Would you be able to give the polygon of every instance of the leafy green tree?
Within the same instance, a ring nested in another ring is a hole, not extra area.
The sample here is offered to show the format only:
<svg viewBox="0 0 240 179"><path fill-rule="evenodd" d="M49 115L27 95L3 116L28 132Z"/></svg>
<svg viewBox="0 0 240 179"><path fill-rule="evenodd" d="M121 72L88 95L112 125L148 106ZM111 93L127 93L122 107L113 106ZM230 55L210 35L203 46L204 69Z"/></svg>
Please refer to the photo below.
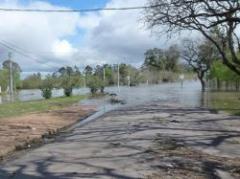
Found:
<svg viewBox="0 0 240 179"><path fill-rule="evenodd" d="M64 91L65 96L70 96L72 95L72 91L74 86L73 75L74 77L74 71L72 67L66 66L68 67L61 67L58 71L58 72L60 75L61 85L60 83L61 87L65 90Z"/></svg>
<svg viewBox="0 0 240 179"><path fill-rule="evenodd" d="M74 75L73 73L72 80L75 88L76 87L78 88L82 86L83 82L83 77L78 67L76 66L75 65L73 69L74 71Z"/></svg>
<svg viewBox="0 0 240 179"><path fill-rule="evenodd" d="M90 90L92 94L96 94L99 89L101 90L102 86L104 85L102 80L97 76L95 75L93 75L89 77L87 85Z"/></svg>
<svg viewBox="0 0 240 179"><path fill-rule="evenodd" d="M42 80L41 78L41 74L39 73L34 73L34 74L27 76L22 82L22 88L25 89L39 89L41 85Z"/></svg>
<svg viewBox="0 0 240 179"><path fill-rule="evenodd" d="M93 68L91 66L87 65L84 70L85 75L92 75L93 73Z"/></svg>
<svg viewBox="0 0 240 179"><path fill-rule="evenodd" d="M84 70L85 80L86 84L89 82L87 81L91 79L88 78L90 78L92 74L93 76L93 68L91 66L87 65Z"/></svg>
<svg viewBox="0 0 240 179"><path fill-rule="evenodd" d="M166 66L166 70L176 72L179 70L179 66L178 62L180 57L180 53L178 49L178 46L177 45L173 45L171 46L166 50L165 50Z"/></svg>
<svg viewBox="0 0 240 179"><path fill-rule="evenodd" d="M240 37L239 33L240 19L240 0L148 0L148 5L152 7L145 10L145 22L148 26L148 27L156 30L157 28L164 29L170 36L172 32L173 33L178 33L182 31L193 31L197 32L209 40L211 44L215 47L220 55L220 60L222 60L223 64L239 75L240 75L240 57L238 54L240 50ZM213 32L217 29L219 33Z"/></svg>
<svg viewBox="0 0 240 179"><path fill-rule="evenodd" d="M205 91L206 87L206 76L211 67L212 63L217 59L217 54L215 50L215 48L209 41L205 41L201 43L196 42L189 39L185 39L183 43L182 56L182 57L194 71L197 75L201 83L202 89L202 91Z"/></svg>
<svg viewBox="0 0 240 179"><path fill-rule="evenodd" d="M151 70L157 70L168 71L172 71L176 72L178 68L178 62L180 55L180 53L177 46L175 45L171 46L165 50L156 48L147 50L145 53L145 57L144 66L150 69Z"/></svg>
<svg viewBox="0 0 240 179"><path fill-rule="evenodd" d="M154 48L155 49L150 49L146 51L144 55L145 55L145 57L144 66L151 70L161 70L165 69L165 62L163 58L164 57L164 53L162 49Z"/></svg>
<svg viewBox="0 0 240 179"><path fill-rule="evenodd" d="M103 66L97 65L95 69L94 76L96 76L99 78L96 80L100 81L99 86L100 84L100 89L101 93L104 93L105 86L107 85L106 76L104 73L105 73L105 68L103 64Z"/></svg>
<svg viewBox="0 0 240 179"><path fill-rule="evenodd" d="M127 85L128 83L127 78L130 74L129 75L130 71L129 73L131 67L129 67L131 66L123 63L119 65L120 80L121 84L123 85Z"/></svg>
<svg viewBox="0 0 240 179"><path fill-rule="evenodd" d="M147 79L151 78L149 79L153 83L159 83L160 80L165 82L170 81L172 81L174 74L178 72L179 70L179 63L180 53L177 46L173 45L174 46L171 46L167 49L160 49L156 48L147 50L144 55L145 55L145 59L144 63L142 67L142 70L145 74Z"/></svg>
<svg viewBox="0 0 240 179"><path fill-rule="evenodd" d="M115 83L114 70L112 66L108 64L106 64L103 66L105 70L105 79L106 85L114 85Z"/></svg>
<svg viewBox="0 0 240 179"><path fill-rule="evenodd" d="M222 63L223 62L219 60L214 62L211 68L209 76L210 79L216 79L217 81L217 85L218 91L221 87L221 83L224 82L228 83L227 84L231 83L235 85L235 89L238 90L239 90L240 80L240 76L231 70L225 65Z"/></svg>

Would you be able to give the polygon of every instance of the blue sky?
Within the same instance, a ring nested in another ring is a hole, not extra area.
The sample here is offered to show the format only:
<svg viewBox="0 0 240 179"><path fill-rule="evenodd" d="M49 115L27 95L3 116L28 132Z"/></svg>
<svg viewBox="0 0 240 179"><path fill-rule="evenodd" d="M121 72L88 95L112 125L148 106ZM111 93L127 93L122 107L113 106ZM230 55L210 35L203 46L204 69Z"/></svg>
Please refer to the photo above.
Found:
<svg viewBox="0 0 240 179"><path fill-rule="evenodd" d="M90 8L103 7L109 1L107 0L40 0L42 1L50 3L54 5L68 7L74 9ZM27 4L32 2L35 0L22 0L20 1L24 4Z"/></svg>
<svg viewBox="0 0 240 179"><path fill-rule="evenodd" d="M69 8L74 9L84 9L104 7L109 0L38 0L40 1L49 3L55 6L60 6ZM80 46L82 43L83 38L86 32L86 30L82 29L77 29L78 33L77 34L79 35L75 36L72 36L66 37L73 45ZM36 1L34 0L19 0L19 3L23 5L29 5L30 3Z"/></svg>

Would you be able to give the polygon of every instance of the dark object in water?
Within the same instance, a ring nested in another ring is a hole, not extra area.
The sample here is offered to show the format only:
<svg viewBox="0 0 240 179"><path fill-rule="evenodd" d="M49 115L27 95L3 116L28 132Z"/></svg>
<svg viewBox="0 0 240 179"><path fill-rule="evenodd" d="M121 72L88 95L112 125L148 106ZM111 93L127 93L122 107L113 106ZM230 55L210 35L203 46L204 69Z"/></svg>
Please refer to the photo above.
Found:
<svg viewBox="0 0 240 179"><path fill-rule="evenodd" d="M172 123L180 123L180 121L174 120L169 121Z"/></svg>
<svg viewBox="0 0 240 179"><path fill-rule="evenodd" d="M115 97L113 97L110 99L110 103L113 104L122 104L122 105L126 104L126 101L119 99Z"/></svg>
<svg viewBox="0 0 240 179"><path fill-rule="evenodd" d="M118 95L115 93L112 93L108 94L112 97L114 97Z"/></svg>

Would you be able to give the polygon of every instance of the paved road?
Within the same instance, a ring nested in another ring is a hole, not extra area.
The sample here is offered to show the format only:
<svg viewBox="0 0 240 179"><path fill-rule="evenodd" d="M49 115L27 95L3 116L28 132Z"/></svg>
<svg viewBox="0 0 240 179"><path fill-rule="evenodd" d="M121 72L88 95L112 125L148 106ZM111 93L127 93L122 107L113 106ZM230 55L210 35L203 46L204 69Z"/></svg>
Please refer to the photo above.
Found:
<svg viewBox="0 0 240 179"><path fill-rule="evenodd" d="M183 176L191 178L196 175L205 178L223 177L230 178L230 174L221 162L230 162L240 155L240 125L239 118L229 116L222 114L215 114L203 109L197 108L183 108L173 105L164 106L156 104L151 105L135 107L113 111L108 113L94 121L82 126L76 126L70 131L66 133L55 142L43 146L6 163L0 167L0 178L22 179L53 178L51 179L88 178L118 178L127 179L146 178L156 174L160 174L159 178L171 178L174 173L180 170L187 171ZM186 146L198 151L206 153L207 158L209 154L220 157L217 163L207 159L201 154L201 159L192 157L186 159L183 155L179 155L179 151L183 151L182 146ZM173 157L172 151L178 152L178 156ZM193 169L187 165L195 165L197 166ZM172 175L169 176L171 168L174 169ZM235 167L240 163L234 163ZM176 173L180 177L182 173ZM170 151L172 155L167 152Z"/></svg>

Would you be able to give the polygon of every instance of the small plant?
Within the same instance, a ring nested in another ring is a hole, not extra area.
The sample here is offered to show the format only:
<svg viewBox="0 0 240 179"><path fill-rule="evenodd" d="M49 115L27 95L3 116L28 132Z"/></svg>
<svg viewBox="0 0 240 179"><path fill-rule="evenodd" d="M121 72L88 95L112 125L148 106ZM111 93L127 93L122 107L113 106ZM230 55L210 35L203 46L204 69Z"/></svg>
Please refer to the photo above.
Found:
<svg viewBox="0 0 240 179"><path fill-rule="evenodd" d="M42 97L44 97L46 99L50 99L52 96L52 89L48 88L43 88L41 89L42 93Z"/></svg>
<svg viewBox="0 0 240 179"><path fill-rule="evenodd" d="M71 87L69 88L64 88L64 92L65 96L70 97L72 94L72 88Z"/></svg>
<svg viewBox="0 0 240 179"><path fill-rule="evenodd" d="M96 94L99 89L100 89L102 93L104 90L104 86L102 80L97 76L92 76L90 77L89 77L87 85L90 90L92 94Z"/></svg>
<svg viewBox="0 0 240 179"><path fill-rule="evenodd" d="M70 97L72 95L73 87L73 85L74 87L73 82L70 77L66 76L63 76L61 82L62 80L61 85L64 90L64 94L66 97Z"/></svg>
<svg viewBox="0 0 240 179"><path fill-rule="evenodd" d="M53 87L52 82L52 77L49 75L42 81L41 88L40 88L42 92L42 97L44 97L46 99L50 99L52 96L52 91Z"/></svg>

